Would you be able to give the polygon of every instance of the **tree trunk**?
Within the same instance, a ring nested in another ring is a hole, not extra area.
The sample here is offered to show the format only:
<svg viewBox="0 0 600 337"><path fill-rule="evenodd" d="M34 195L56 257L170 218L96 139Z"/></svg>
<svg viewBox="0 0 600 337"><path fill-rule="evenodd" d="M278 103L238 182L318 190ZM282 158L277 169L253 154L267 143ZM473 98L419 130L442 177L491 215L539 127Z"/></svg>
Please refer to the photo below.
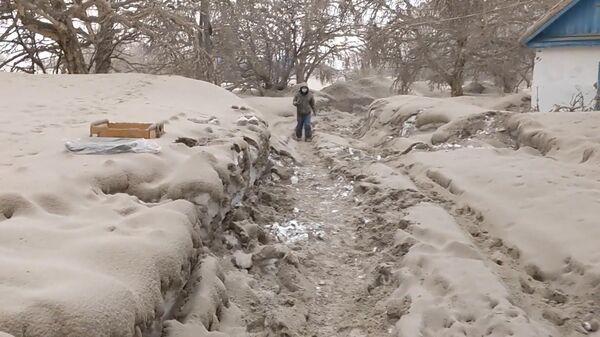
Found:
<svg viewBox="0 0 600 337"><path fill-rule="evenodd" d="M212 56L213 45L212 40L212 25L210 21L210 0L200 0L200 9L198 26L199 30L198 35L198 44L196 53L198 57L196 68L197 77L200 79L211 82L216 81L213 61Z"/></svg>
<svg viewBox="0 0 600 337"><path fill-rule="evenodd" d="M275 82L274 86L276 90L284 90L287 88L290 81L291 74L292 70L291 67L286 70L283 70L282 72Z"/></svg>
<svg viewBox="0 0 600 337"><path fill-rule="evenodd" d="M399 94L404 95L408 95L410 92L411 87L411 83L410 82L405 80L401 80L401 82Z"/></svg>
<svg viewBox="0 0 600 337"><path fill-rule="evenodd" d="M96 55L93 60L94 64L94 73L99 74L104 73L108 73L112 68L112 52L113 44L109 41L101 41L101 43L97 46Z"/></svg>
<svg viewBox="0 0 600 337"><path fill-rule="evenodd" d="M464 96L463 86L464 82L462 77L462 73L459 77L456 73L449 82L448 84L450 85L451 89L451 96L454 97Z"/></svg>
<svg viewBox="0 0 600 337"><path fill-rule="evenodd" d="M271 80L267 78L263 78L262 81L262 86L265 90L269 90L273 89L274 86Z"/></svg>
<svg viewBox="0 0 600 337"><path fill-rule="evenodd" d="M114 19L110 19L110 8L106 8L100 7L99 12L99 16L101 19L100 29L98 35L98 40L96 41L94 58L92 61L94 65L94 73L108 73L112 67L112 56L115 46L115 40Z"/></svg>
<svg viewBox="0 0 600 337"><path fill-rule="evenodd" d="M454 64L454 70L448 82L451 88L451 96L454 97L463 96L464 94L463 88L464 82L464 71L466 63L465 50L467 39L466 37L457 40L457 53L456 58Z"/></svg>
<svg viewBox="0 0 600 337"><path fill-rule="evenodd" d="M72 36L71 34L67 34L61 37L59 44L64 55L64 60L68 73L73 74L85 74L89 73L88 69L86 65L82 51L81 46L76 36Z"/></svg>
<svg viewBox="0 0 600 337"><path fill-rule="evenodd" d="M512 93L514 90L514 85L512 85L511 81L505 79L503 82L503 92L506 94Z"/></svg>
<svg viewBox="0 0 600 337"><path fill-rule="evenodd" d="M201 47L205 49L208 54L212 54L213 45L212 44L212 25L210 21L210 0L201 0L200 11L201 11L199 20L199 24L201 31Z"/></svg>
<svg viewBox="0 0 600 337"><path fill-rule="evenodd" d="M299 63L296 67L296 82L297 84L306 82L305 73L305 64Z"/></svg>
<svg viewBox="0 0 600 337"><path fill-rule="evenodd" d="M518 80L517 75L513 73L505 73L501 76L502 86L503 92L506 94L512 93L517 89L520 84Z"/></svg>
<svg viewBox="0 0 600 337"><path fill-rule="evenodd" d="M298 56L296 60L295 72L296 78L296 82L297 84L304 83L308 80L305 77L307 65L306 62L306 57L302 56Z"/></svg>

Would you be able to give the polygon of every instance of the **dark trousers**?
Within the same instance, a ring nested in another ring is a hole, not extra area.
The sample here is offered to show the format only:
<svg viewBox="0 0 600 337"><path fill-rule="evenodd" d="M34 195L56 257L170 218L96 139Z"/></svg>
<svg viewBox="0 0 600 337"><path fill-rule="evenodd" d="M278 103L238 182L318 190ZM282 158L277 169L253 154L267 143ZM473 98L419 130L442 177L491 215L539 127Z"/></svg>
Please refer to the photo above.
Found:
<svg viewBox="0 0 600 337"><path fill-rule="evenodd" d="M302 131L304 128L306 139L310 139L312 137L311 120L311 115L309 114L297 114L297 121L298 121L296 129L296 135L299 139L302 138Z"/></svg>

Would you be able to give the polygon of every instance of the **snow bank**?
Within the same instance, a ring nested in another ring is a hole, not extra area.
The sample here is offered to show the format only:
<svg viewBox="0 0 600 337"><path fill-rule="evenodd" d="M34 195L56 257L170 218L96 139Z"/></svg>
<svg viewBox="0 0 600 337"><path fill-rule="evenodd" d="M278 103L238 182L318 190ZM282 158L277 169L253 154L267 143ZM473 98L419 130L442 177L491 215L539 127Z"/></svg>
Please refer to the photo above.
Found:
<svg viewBox="0 0 600 337"><path fill-rule="evenodd" d="M368 77L362 79L350 81L338 81L329 86L322 89L321 92L329 96L331 101L328 103L338 110L346 112L354 112L356 109L361 110L377 99L392 96L392 81L386 78L380 77Z"/></svg>
<svg viewBox="0 0 600 337"><path fill-rule="evenodd" d="M478 106L486 109L522 112L530 110L531 98L530 94L526 93L516 93L518 94L502 95L478 95L449 98L450 101L458 103L467 104Z"/></svg>
<svg viewBox="0 0 600 337"><path fill-rule="evenodd" d="M381 256L390 256L389 263L384 264L389 276L388 285L391 289L375 306L382 309L393 326L389 331L391 336L403 337L408 336L521 336L542 337L560 335L540 316L528 311L514 303L514 294L498 277L495 270L489 264L489 257L482 253L465 231L446 210L430 202L407 176L403 175L403 162L389 158L373 157L367 144L321 133L315 140L319 154L331 163L333 172L340 172L354 181L355 198L377 215L374 221L364 220L357 228L373 229L373 238L390 244L381 248ZM409 161L408 166L417 171L418 164L411 166ZM348 149L352 149L353 155L347 157ZM365 211L365 217L374 215ZM353 158L358 157L359 165Z"/></svg>
<svg viewBox="0 0 600 337"><path fill-rule="evenodd" d="M595 113L516 113L501 110L518 110L518 104L527 100L527 94L498 97L427 98L412 96L399 96L375 101L363 127L361 140L379 150L385 165L409 173L418 190L435 200L445 204L456 221L435 219L436 211L428 206L415 214L414 208L408 211L411 222L407 231L397 231L399 246L411 245L403 261L407 267L402 274L402 285L387 305L400 320L396 326L397 336L426 335L520 335L527 336L572 335L580 333L584 316L596 307L595 295L600 289L600 256L596 246L600 231L597 225L600 172L597 168L600 119ZM502 282L497 281L494 271L502 276ZM362 177L362 182L376 179ZM460 239L463 232L471 236Z"/></svg>
<svg viewBox="0 0 600 337"><path fill-rule="evenodd" d="M410 93L415 96L434 97L450 97L450 92L449 87L445 86L431 86L428 81L417 81L411 85Z"/></svg>
<svg viewBox="0 0 600 337"><path fill-rule="evenodd" d="M412 235L399 231L396 236L398 243L415 242L404 257L401 284L388 301L388 310L398 310L398 304L402 303L404 313L394 327L398 336L418 336L422 335L441 336L511 336L551 336L553 331L532 319L520 308L514 305L506 288L486 265L484 260L456 222L445 210L436 205L424 203L409 209L405 219L411 222Z"/></svg>
<svg viewBox="0 0 600 337"><path fill-rule="evenodd" d="M427 141L431 140L432 135L427 131L435 131L439 128L451 122L472 116L484 114L491 110L469 104L455 102L451 99L431 98L415 96L396 96L388 98L381 99L374 102L370 107L367 119L361 130L363 140L373 145L378 145L390 138L414 136L423 130L427 135ZM449 136L445 134L433 137L442 139Z"/></svg>
<svg viewBox="0 0 600 337"><path fill-rule="evenodd" d="M515 115L508 122L508 128L521 145L532 147L548 156L572 162L588 162L597 163L600 159L597 154L600 150L600 120L598 112L572 112L568 113L534 113Z"/></svg>
<svg viewBox="0 0 600 337"><path fill-rule="evenodd" d="M478 220L482 222L481 228L489 231L491 236L502 239L508 247L513 247L515 257L531 277L540 282L551 282L569 294L588 298L599 291L600 277L600 255L595 238L600 237L600 229L597 225L598 207L600 200L600 170L594 167L553 160L522 151L479 149L473 150L462 149L448 152L414 153L408 159L413 177L422 181L433 181L453 194L457 199L457 203L467 210L476 212Z"/></svg>
<svg viewBox="0 0 600 337"><path fill-rule="evenodd" d="M269 129L271 133L271 147L279 153L290 156L294 158L299 158L296 152L294 144L297 142L291 137L295 135L296 113L296 108L293 106L291 97L276 98L272 97L245 97L245 101L251 106L262 113L264 117L269 123ZM313 129L315 128L313 124Z"/></svg>
<svg viewBox="0 0 600 337"><path fill-rule="evenodd" d="M139 336L160 330L198 259L203 242L210 242L225 212L235 204L264 168L268 150L268 130L260 114L244 106L245 102L229 92L207 83L175 77L161 77L141 75L39 76L0 73L0 125L0 142L11 145L0 148L0 296L0 330L19 337L26 330L28 336L61 337L74 336ZM114 121L154 122L165 121L166 135L157 141L162 149L161 154L133 154L84 156L67 153L64 148L64 140L88 137L90 122L107 118ZM174 142L179 136L200 139L205 146L191 148ZM238 123L244 117L255 117L251 123Z"/></svg>

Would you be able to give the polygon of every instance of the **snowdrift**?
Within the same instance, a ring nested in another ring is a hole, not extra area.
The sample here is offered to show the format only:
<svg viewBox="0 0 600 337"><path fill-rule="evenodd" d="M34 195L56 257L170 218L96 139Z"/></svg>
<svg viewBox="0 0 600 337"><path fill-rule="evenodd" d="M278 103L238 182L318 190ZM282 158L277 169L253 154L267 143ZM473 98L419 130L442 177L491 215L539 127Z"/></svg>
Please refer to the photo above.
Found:
<svg viewBox="0 0 600 337"><path fill-rule="evenodd" d="M202 251L203 242L211 242L224 214L240 200L247 187L252 185L265 168L269 149L267 125L259 113L244 106L245 102L231 93L207 83L175 77L159 77L143 75L37 76L0 73L0 122L3 126L0 135L0 219L0 331L15 335L54 337L81 336L139 336L160 332ZM106 118L115 121L153 122L166 121L166 135L157 140L162 149L159 154L77 155L65 152L64 141L87 137L90 122ZM204 146L190 147L173 142L179 137L199 139Z"/></svg>
<svg viewBox="0 0 600 337"><path fill-rule="evenodd" d="M570 112L568 113L532 113L515 115L508 122L508 128L521 145L531 147L536 149L546 156L580 164L585 162L596 163L600 160L598 156L600 149L600 120L598 112Z"/></svg>
<svg viewBox="0 0 600 337"><path fill-rule="evenodd" d="M511 308L514 325L509 329L498 334L547 335L548 322L566 336L575 336L583 330L581 321L597 304L594 299L600 288L600 265L596 239L600 234L597 226L600 172L595 165L598 161L600 116L593 112L571 113L517 113L504 110L519 110L518 105L527 101L528 95L512 95L501 97L484 96L453 98L429 98L413 96L398 96L379 100L373 103L361 131L362 141L372 146L382 154L381 161L387 165L408 173L419 190L426 191L433 200L445 202L469 238L498 270L511 295L502 297L519 299L515 304L529 312L532 324L519 324L520 309ZM397 302L409 308L396 326L410 335L426 332L438 335L437 326L446 317L473 315L460 309L449 315L445 309L431 309L440 299L439 285L418 281L438 277L443 287L442 298L449 292L469 303L458 307L479 307L481 303L458 290L465 284L494 284L490 281L459 281L463 277L472 279L488 277L483 270L469 277L471 269L480 269L475 262L478 258L470 256L471 261L456 262L455 257L442 255L428 245L420 249L414 248L407 254L405 262L411 270L407 280L397 293ZM451 249L451 241L446 234L429 239L431 245L464 258L469 249ZM430 219L433 209L410 218L424 229L433 225L436 219ZM473 334L482 334L477 327L487 312L482 308L471 326ZM408 242L423 241L422 235L413 230L409 236L403 233L402 240ZM470 292L502 294L502 289L478 289L469 285ZM423 294L416 305L413 294ZM451 230L450 220L444 230ZM466 265L470 266L468 270L460 271ZM406 298L413 300L406 305Z"/></svg>
<svg viewBox="0 0 600 337"><path fill-rule="evenodd" d="M357 80L349 81L338 81L329 86L322 89L320 94L324 94L330 98L329 105L338 110L345 112L353 112L356 110L360 111L377 99L392 96L392 81L386 78L380 77L368 77Z"/></svg>
<svg viewBox="0 0 600 337"><path fill-rule="evenodd" d="M442 143L452 136L452 131L456 127L451 123L458 123L462 125L466 119L473 116L482 115L492 110L473 105L455 102L451 99L430 98L417 96L395 96L388 98L380 99L371 104L367 118L360 131L363 141L376 146L381 145L388 141L394 141L398 138L406 138L410 136L415 139L429 143ZM422 139L419 134L424 135Z"/></svg>
<svg viewBox="0 0 600 337"><path fill-rule="evenodd" d="M399 161L396 157L373 156L379 150L359 141L352 141L326 134L317 134L316 145L320 155L330 163L333 172L344 175L354 181L355 197L377 216L372 220L364 220L358 230L373 231L369 236L375 242L386 242L387 245L375 250L391 258L384 266L389 269L387 274L389 278L385 294L376 305L393 324L389 331L390 336L498 336L560 336L555 328L534 312L527 311L514 301L514 290L499 279L489 257L473 242L472 238L448 211L435 203L421 192L424 185L433 181L426 175L434 169L419 170L425 166L418 157L409 157ZM437 160L436 152L417 154L430 157L429 166ZM410 168L412 181L401 168L406 166ZM498 254L497 260L501 263L510 259ZM439 151L451 157L455 151ZM473 161L462 161L463 166L473 165ZM365 211L365 218L374 215ZM509 248L500 245L497 250Z"/></svg>

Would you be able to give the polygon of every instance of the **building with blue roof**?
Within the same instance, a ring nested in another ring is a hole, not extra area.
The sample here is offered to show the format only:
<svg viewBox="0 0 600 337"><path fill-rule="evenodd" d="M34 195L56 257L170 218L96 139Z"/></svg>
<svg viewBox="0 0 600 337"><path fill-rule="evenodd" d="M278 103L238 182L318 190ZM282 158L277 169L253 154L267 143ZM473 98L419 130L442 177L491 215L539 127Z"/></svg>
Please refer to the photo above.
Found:
<svg viewBox="0 0 600 337"><path fill-rule="evenodd" d="M586 109L593 109L600 110L599 88L600 78L600 0L564 0L559 3L525 33L521 40L522 44L530 48L536 49L536 55L532 86L532 107L540 111L552 111L561 106L570 106L575 102L584 105Z"/></svg>

